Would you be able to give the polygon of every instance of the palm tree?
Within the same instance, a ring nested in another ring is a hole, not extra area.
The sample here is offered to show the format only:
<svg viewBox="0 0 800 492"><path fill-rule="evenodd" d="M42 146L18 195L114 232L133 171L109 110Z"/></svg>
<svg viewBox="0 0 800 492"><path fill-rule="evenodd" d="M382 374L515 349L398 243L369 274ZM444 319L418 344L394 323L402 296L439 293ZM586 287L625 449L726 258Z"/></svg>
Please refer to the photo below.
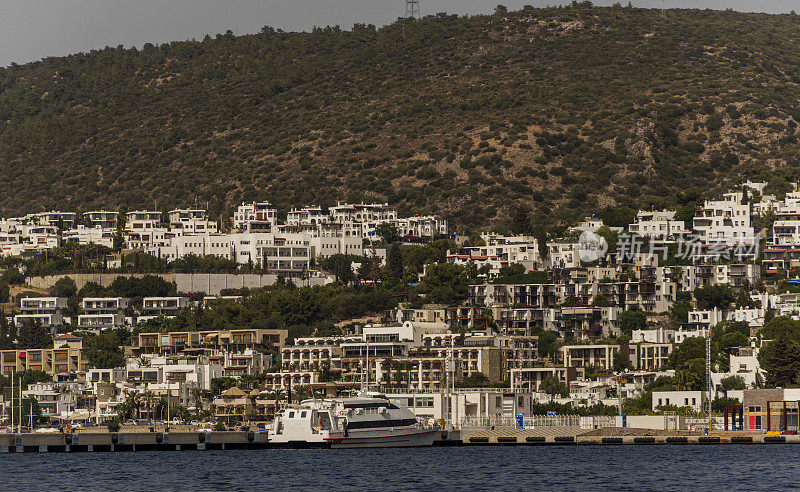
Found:
<svg viewBox="0 0 800 492"><path fill-rule="evenodd" d="M161 420L164 420L164 416L167 406L167 402L166 398L162 396L157 401L154 407L154 413L158 414L161 418Z"/></svg>
<svg viewBox="0 0 800 492"><path fill-rule="evenodd" d="M152 423L152 411L151 413L152 404L155 400L155 395L152 391L148 390L143 393L143 399L147 406L148 414L148 422Z"/></svg>
<svg viewBox="0 0 800 492"><path fill-rule="evenodd" d="M127 417L134 415L138 418L140 416L139 411L141 404L141 398L139 393L130 393L126 395L125 401L119 405L118 410L118 414L122 417L123 415Z"/></svg>
<svg viewBox="0 0 800 492"><path fill-rule="evenodd" d="M191 391L192 400L193 400L195 408L195 414L198 415L202 412L203 400L202 390L198 388L193 388Z"/></svg>

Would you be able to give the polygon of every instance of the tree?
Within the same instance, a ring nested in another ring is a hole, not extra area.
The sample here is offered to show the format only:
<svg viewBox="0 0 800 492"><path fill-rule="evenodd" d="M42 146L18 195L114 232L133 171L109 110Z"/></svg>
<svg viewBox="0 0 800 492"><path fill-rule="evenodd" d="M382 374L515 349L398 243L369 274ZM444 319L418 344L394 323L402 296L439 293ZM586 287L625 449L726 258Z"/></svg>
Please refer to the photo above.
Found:
<svg viewBox="0 0 800 492"><path fill-rule="evenodd" d="M5 282L0 282L0 303L5 303L9 302L10 298L10 289L9 285Z"/></svg>
<svg viewBox="0 0 800 492"><path fill-rule="evenodd" d="M229 377L221 377L217 378L212 378L210 382L210 390L213 396L217 396L228 389L236 385L236 379Z"/></svg>
<svg viewBox="0 0 800 492"><path fill-rule="evenodd" d="M523 264L517 263L511 263L501 267L499 271L499 277L511 277L525 274L525 268Z"/></svg>
<svg viewBox="0 0 800 492"><path fill-rule="evenodd" d="M502 15L507 13L507 7L506 7L503 5L498 4L495 8L495 14L499 14Z"/></svg>
<svg viewBox="0 0 800 492"><path fill-rule="evenodd" d="M9 325L9 324L5 316L0 312L0 350L9 350L14 349L14 340L16 337L16 331L14 325Z"/></svg>
<svg viewBox="0 0 800 492"><path fill-rule="evenodd" d="M147 408L148 420L150 422L152 422L153 410L152 406L155 400L155 392L148 390L143 393L142 399Z"/></svg>
<svg viewBox="0 0 800 492"><path fill-rule="evenodd" d="M729 285L716 284L697 288L693 293L699 309L708 310L714 309L725 310L729 309L731 304L737 299L735 293Z"/></svg>
<svg viewBox="0 0 800 492"><path fill-rule="evenodd" d="M591 304L592 306L601 307L609 307L613 305L611 301L603 294L598 294L593 297Z"/></svg>
<svg viewBox="0 0 800 492"><path fill-rule="evenodd" d="M56 297L70 298L77 295L77 287L75 281L70 277L61 277L49 290L49 295Z"/></svg>
<svg viewBox="0 0 800 492"><path fill-rule="evenodd" d="M766 373L766 386L771 387L792 387L798 384L798 373L800 373L800 348L796 342L787 333L783 333L760 349L758 356L758 360L762 368Z"/></svg>
<svg viewBox="0 0 800 492"><path fill-rule="evenodd" d="M393 244L401 239L397 228L395 224L389 223L381 223L376 226L375 231L376 235L380 237L386 244Z"/></svg>
<svg viewBox="0 0 800 492"><path fill-rule="evenodd" d="M688 323L688 313L692 310L691 301L692 294L689 292L678 292L675 301L670 309L670 317L678 323Z"/></svg>
<svg viewBox="0 0 800 492"><path fill-rule="evenodd" d="M321 266L326 269L331 271L335 276L336 280L346 285L349 284L355 280L355 274L352 267L353 260L361 261L361 257L354 257L350 255L340 254L335 254L321 261Z"/></svg>
<svg viewBox="0 0 800 492"><path fill-rule="evenodd" d="M733 390L742 390L746 388L745 380L740 376L736 375L732 375L721 379L717 389L721 391L725 392Z"/></svg>
<svg viewBox="0 0 800 492"><path fill-rule="evenodd" d="M639 306L633 305L629 310L621 312L618 316L617 321L618 324L622 333L631 337L633 330L644 330L647 325L647 315L637 307Z"/></svg>
<svg viewBox="0 0 800 492"><path fill-rule="evenodd" d="M3 282L10 285L20 285L25 283L25 276L21 273L19 269L15 267L11 267L4 270L1 277Z"/></svg>
<svg viewBox="0 0 800 492"><path fill-rule="evenodd" d="M530 212L528 208L524 206L518 206L512 211L510 226L511 232L516 235L531 233L531 221Z"/></svg>
<svg viewBox="0 0 800 492"><path fill-rule="evenodd" d="M779 316L773 318L766 322L763 327L759 330L759 335L762 339L771 340L778 338L782 336L787 336L795 341L800 340L800 321L797 321L787 316Z"/></svg>
<svg viewBox="0 0 800 492"><path fill-rule="evenodd" d="M616 372L621 372L632 368L627 350L621 350L614 353L613 358L613 370Z"/></svg>
<svg viewBox="0 0 800 492"><path fill-rule="evenodd" d="M539 387L539 391L543 392L552 396L553 397L560 396L565 398L569 396L569 388L566 383L563 382L553 376L548 376L541 381Z"/></svg>
<svg viewBox="0 0 800 492"><path fill-rule="evenodd" d="M83 337L83 344L84 354L92 367L100 369L107 369L125 366L125 359L120 349L121 341L115 332L105 332L98 335L91 335Z"/></svg>
<svg viewBox="0 0 800 492"><path fill-rule="evenodd" d="M391 245L387 256L386 267L384 271L387 280L398 282L402 281L404 273L404 266L402 254L402 248L400 243L396 242Z"/></svg>
<svg viewBox="0 0 800 492"><path fill-rule="evenodd" d="M450 304L462 301L467 295L467 283L468 281L465 267L451 263L432 263L427 266L426 274L423 278L418 288L419 292L425 295L425 301L438 304Z"/></svg>
<svg viewBox="0 0 800 492"><path fill-rule="evenodd" d="M476 388L484 386L489 382L489 378L481 372L474 372L468 376L463 378L455 383L455 386L459 388Z"/></svg>
<svg viewBox="0 0 800 492"><path fill-rule="evenodd" d="M25 322L19 330L17 336L17 347L23 349L28 349L51 348L53 345L53 339L49 331L42 326L40 322L30 320Z"/></svg>
<svg viewBox="0 0 800 492"><path fill-rule="evenodd" d="M549 331L542 331L539 335L537 345L539 356L543 358L546 357L553 357L557 355L559 347L558 334L557 332L548 330Z"/></svg>

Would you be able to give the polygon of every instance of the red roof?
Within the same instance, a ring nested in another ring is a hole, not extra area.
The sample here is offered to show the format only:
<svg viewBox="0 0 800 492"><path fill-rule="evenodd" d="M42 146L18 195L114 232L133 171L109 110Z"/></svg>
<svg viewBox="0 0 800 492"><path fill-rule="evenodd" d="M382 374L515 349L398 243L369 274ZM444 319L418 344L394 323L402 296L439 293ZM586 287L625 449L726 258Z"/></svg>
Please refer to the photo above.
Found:
<svg viewBox="0 0 800 492"><path fill-rule="evenodd" d="M68 334L63 334L53 338L55 339L53 340L82 340L82 338L74 335Z"/></svg>

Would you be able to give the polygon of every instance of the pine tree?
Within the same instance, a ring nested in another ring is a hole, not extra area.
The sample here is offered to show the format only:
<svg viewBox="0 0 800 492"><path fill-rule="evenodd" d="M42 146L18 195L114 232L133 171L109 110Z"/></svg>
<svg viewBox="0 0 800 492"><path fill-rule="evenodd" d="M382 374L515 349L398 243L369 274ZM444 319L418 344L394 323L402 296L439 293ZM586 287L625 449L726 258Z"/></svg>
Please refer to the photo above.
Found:
<svg viewBox="0 0 800 492"><path fill-rule="evenodd" d="M798 375L800 372L800 348L787 334L782 334L764 347L759 355L759 360L762 367L767 373L766 380L767 387L791 387L797 384L800 379Z"/></svg>

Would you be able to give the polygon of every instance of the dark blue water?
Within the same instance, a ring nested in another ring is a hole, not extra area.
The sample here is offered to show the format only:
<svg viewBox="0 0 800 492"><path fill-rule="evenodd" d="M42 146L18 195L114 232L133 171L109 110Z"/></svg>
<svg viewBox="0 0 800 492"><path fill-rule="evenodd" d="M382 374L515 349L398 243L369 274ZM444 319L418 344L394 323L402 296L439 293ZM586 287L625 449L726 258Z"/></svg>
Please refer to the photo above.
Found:
<svg viewBox="0 0 800 492"><path fill-rule="evenodd" d="M639 445L607 446L493 447L348 450L257 450L52 454L0 454L0 490L229 490L314 489L387 491L399 489L443 490L490 489L496 490L545 489L590 491L594 489L639 490L751 490L765 488L776 490L795 488L800 481L800 445L649 446Z"/></svg>

